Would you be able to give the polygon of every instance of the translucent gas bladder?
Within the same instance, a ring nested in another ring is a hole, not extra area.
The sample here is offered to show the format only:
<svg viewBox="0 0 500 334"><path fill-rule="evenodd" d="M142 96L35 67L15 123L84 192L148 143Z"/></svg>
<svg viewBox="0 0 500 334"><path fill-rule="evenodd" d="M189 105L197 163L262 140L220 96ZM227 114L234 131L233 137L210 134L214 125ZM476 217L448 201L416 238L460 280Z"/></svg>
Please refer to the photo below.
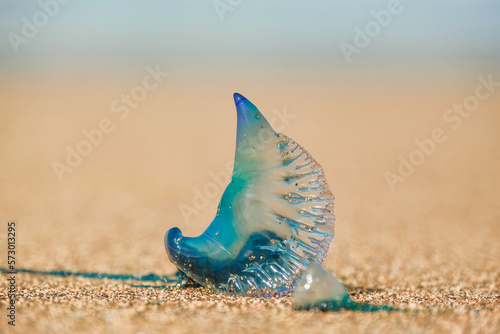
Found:
<svg viewBox="0 0 500 334"><path fill-rule="evenodd" d="M179 270L201 285L234 294L269 297L282 295L292 290L312 260L319 264L324 260L334 233L334 197L329 188L322 168L308 152L292 139L283 134L275 132L260 111L242 95L235 93L234 98L237 111L237 133L235 159L231 181L225 190L218 206L216 216L204 233L197 237L185 237L178 228L171 228L165 235L165 247L169 257Z"/></svg>

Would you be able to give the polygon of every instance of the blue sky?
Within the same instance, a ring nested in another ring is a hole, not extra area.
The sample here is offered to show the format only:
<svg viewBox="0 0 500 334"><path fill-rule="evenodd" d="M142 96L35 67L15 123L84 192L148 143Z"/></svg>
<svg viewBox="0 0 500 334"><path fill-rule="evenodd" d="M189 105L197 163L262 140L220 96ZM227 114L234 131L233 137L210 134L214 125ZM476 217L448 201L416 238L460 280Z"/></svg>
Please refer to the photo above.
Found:
<svg viewBox="0 0 500 334"><path fill-rule="evenodd" d="M8 38L9 33L21 34L23 16L31 19L41 8L38 1L1 0L0 5L0 70L12 72L51 71L80 66L82 70L111 71L142 63L163 61L180 70L213 69L232 72L237 68L244 68L251 71L283 66L308 71L319 71L368 64L376 66L398 63L416 65L429 69L451 64L459 70L472 66L486 67L497 66L500 61L500 2L495 0L469 1L401 1L402 12L392 16L390 24L382 30L360 54L355 56L355 64L348 65L339 46L340 42L353 43L354 27L364 28L373 19L371 12L386 9L389 1L242 1L224 14L222 21L214 8L214 1L122 1L74 0L60 7L59 11L28 43L20 45L19 53L15 53Z"/></svg>

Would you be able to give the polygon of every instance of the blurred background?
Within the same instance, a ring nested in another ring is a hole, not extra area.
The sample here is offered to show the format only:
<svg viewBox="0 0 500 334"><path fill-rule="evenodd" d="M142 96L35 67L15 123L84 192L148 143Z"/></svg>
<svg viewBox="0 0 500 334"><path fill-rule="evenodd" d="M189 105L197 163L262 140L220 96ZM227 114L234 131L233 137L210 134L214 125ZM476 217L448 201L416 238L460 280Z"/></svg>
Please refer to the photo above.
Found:
<svg viewBox="0 0 500 334"><path fill-rule="evenodd" d="M387 235L400 245L450 240L442 249L451 252L472 237L477 241L476 254L488 254L483 238L499 237L500 201L500 85L484 87L483 81L500 82L500 9L499 1L312 1L141 1L29 1L1 0L0 5L0 220L15 220L18 224L20 259L18 267L132 273L173 272L163 248L163 233L175 225L190 236L201 234L214 216L223 188L212 179L215 173L222 179L234 155L236 116L232 94L237 91L252 101L275 127L304 146L323 166L336 200L336 233L331 254L355 246L373 252L381 247L396 252ZM426 155L419 155L416 142L430 139L435 128L441 129L445 139ZM403 177L397 169L411 156L419 162ZM448 111L466 101L473 104L471 114ZM480 86L488 96L480 100L473 98Z"/></svg>

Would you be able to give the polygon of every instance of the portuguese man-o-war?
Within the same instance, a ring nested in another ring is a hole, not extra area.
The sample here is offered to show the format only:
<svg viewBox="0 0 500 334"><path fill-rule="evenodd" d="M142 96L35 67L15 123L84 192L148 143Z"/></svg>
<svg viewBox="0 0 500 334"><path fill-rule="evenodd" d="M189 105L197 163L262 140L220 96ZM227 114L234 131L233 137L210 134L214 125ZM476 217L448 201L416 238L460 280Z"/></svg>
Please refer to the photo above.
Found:
<svg viewBox="0 0 500 334"><path fill-rule="evenodd" d="M393 310L386 306L374 306L354 302L349 296L345 287L329 272L320 266L327 254L334 232L334 197L326 181L322 167L302 146L282 133L276 133L259 110L242 95L234 93L237 115L237 134L235 158L232 178L222 196L214 219L203 234L197 237L185 237L177 227L167 231L164 241L168 257L183 274L202 286L231 294L258 297L278 297L295 290L293 308L299 310L310 310L335 311L343 308L362 311Z"/></svg>
<svg viewBox="0 0 500 334"><path fill-rule="evenodd" d="M242 95L235 93L234 98L237 111L237 141L232 179L222 195L215 218L203 234L197 237L185 237L178 228L172 228L165 234L165 247L170 259L180 271L202 286L234 294L267 297L284 295L292 290L300 276L306 270L311 258L320 263L324 260L334 233L334 197L329 188L322 168L306 150L286 135L275 132L260 111Z"/></svg>

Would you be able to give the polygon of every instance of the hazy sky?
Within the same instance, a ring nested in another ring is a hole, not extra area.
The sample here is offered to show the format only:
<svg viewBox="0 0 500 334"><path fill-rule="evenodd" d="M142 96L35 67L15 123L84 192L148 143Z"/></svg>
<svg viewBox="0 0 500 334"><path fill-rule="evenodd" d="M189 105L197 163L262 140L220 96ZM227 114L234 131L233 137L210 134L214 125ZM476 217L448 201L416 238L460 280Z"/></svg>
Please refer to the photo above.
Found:
<svg viewBox="0 0 500 334"><path fill-rule="evenodd" d="M118 71L144 63L166 63L180 71L212 70L233 72L237 69L255 71L282 66L295 71L326 71L369 64L379 66L386 64L403 63L414 69L432 69L447 66L457 70L497 67L500 59L500 4L499 0L400 1L399 13L391 15L389 24L371 39L370 44L353 55L349 65L339 45L343 42L354 45L355 27L363 29L373 20L372 11L386 10L390 1L240 1L236 0L206 1L165 1L73 0L57 9L46 25L39 28L37 33L19 46L16 54L9 38L14 33L21 36L25 17L33 23L33 18L41 9L40 3L49 3L53 0L30 1L0 0L0 72L33 73L71 68L84 71ZM226 11L218 13L213 5L226 4Z"/></svg>

